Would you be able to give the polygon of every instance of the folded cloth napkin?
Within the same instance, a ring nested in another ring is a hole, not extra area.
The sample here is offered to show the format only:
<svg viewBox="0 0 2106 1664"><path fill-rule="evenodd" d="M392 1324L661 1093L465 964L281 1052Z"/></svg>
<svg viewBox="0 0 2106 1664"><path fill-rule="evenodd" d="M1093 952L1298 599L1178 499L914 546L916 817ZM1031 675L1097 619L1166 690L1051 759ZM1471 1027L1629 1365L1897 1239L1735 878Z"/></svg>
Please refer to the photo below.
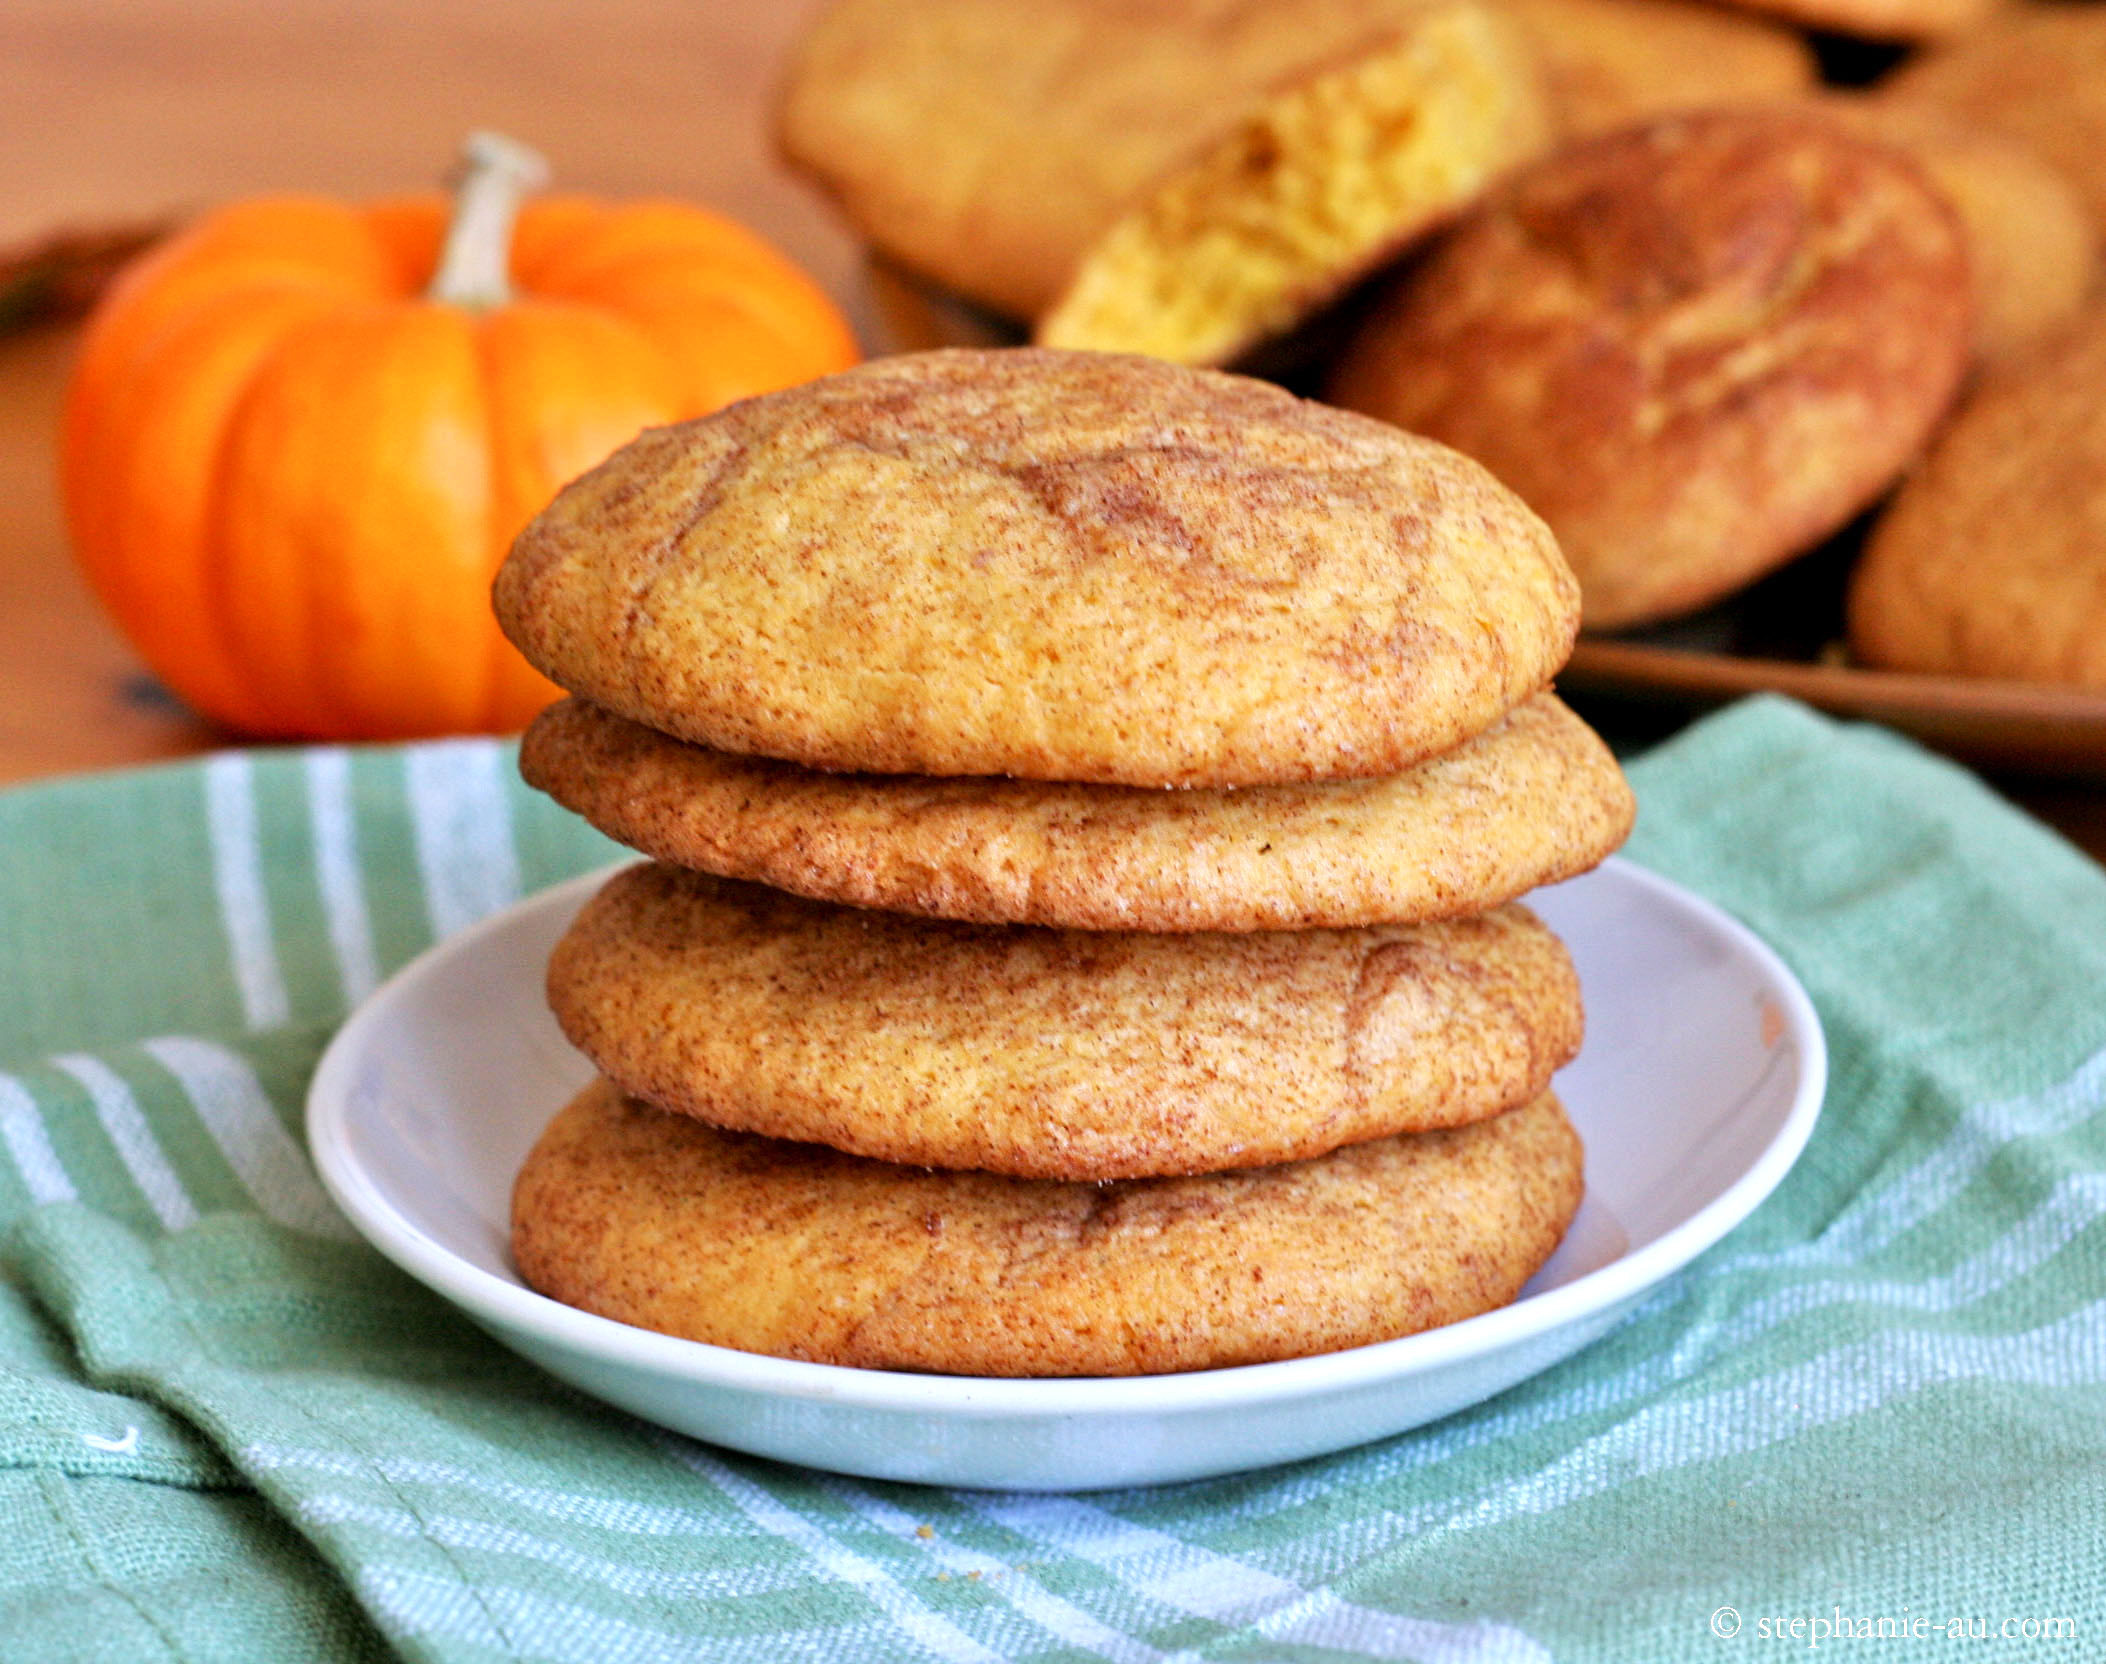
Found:
<svg viewBox="0 0 2106 1664"><path fill-rule="evenodd" d="M1893 738L1763 699L1714 717L1632 766L1642 808L1632 856L1718 900L1773 942L1811 989L1834 1049L1829 1103L1800 1166L1754 1217L1589 1350L1472 1411L1369 1447L1262 1473L1118 1494L1007 1496L838 1479L715 1450L585 1400L499 1348L356 1241L318 1187L298 1134L303 1087L333 1022L391 968L445 932L616 852L513 780L510 751L492 743L249 754L0 794L0 1224L7 1231L0 1322L0 1657L43 1660L554 1659L1158 1659L1681 1660L1876 1636L1842 1657L1952 1657L1956 1637L1992 1638L1980 1657L2106 1657L2106 874L1960 771Z"/></svg>

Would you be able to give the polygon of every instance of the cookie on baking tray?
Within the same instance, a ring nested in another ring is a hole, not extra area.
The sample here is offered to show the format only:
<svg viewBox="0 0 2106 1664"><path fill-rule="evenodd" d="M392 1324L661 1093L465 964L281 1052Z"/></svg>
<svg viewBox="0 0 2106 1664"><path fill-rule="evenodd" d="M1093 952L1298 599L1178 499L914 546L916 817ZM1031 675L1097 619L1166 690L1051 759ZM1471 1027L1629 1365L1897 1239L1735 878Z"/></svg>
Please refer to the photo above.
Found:
<svg viewBox="0 0 2106 1664"><path fill-rule="evenodd" d="M1884 668L2106 689L2106 356L2106 313L2094 309L2071 335L1984 378L1873 527L1846 600L1851 646L1862 662Z"/></svg>
<svg viewBox="0 0 2106 1664"><path fill-rule="evenodd" d="M1878 86L1880 100L1936 109L2019 139L2061 171L2084 198L2097 230L2106 233L2106 62L2106 14L2087 4L2013 4L1978 29L1910 58Z"/></svg>
<svg viewBox="0 0 2106 1664"><path fill-rule="evenodd" d="M893 1167L820 1147L729 1133L631 1101L600 1080L559 1113L530 1154L515 1186L513 1251L523 1277L543 1294L606 1317L698 1341L797 1359L873 1368L998 1376L1120 1376L1232 1366L1345 1349L1450 1323L1508 1302L1553 1250L1581 1197L1580 1143L1553 1095L1468 1127L1363 1143L1314 1160L1241 1172L1096 1185Z"/></svg>
<svg viewBox="0 0 2106 1664"><path fill-rule="evenodd" d="M1974 303L1974 356L1984 363L2024 352L2063 329L2081 312L2097 280L2099 232L2077 187L2024 141L1931 104L1836 93L1818 100L1816 107L1912 157L1955 210L1966 238Z"/></svg>
<svg viewBox="0 0 2106 1664"><path fill-rule="evenodd" d="M1485 469L1443 446L1252 381L1121 354L953 350L891 358L641 436L563 490L516 541L493 587L498 620L531 663L567 689L633 720L699 744L829 769L1217 787L1391 773L1460 743L1545 686L1571 649L1578 590L1547 528Z"/></svg>
<svg viewBox="0 0 2106 1664"><path fill-rule="evenodd" d="M1240 123L1295 109L1294 90L1371 54L1380 57L1431 14L1457 65L1513 67L1517 81L1486 110L1501 131L1542 124L1531 64L1516 61L1498 18L1476 0L1302 0L1291 6L1203 0L834 0L794 48L779 107L778 132L786 158L837 202L860 234L897 264L1011 318L1035 320L1068 288L1084 255L1139 198L1196 159L1232 141ZM1285 136L1327 138L1335 119ZM1351 105L1315 115L1354 120ZM1414 74L1409 56L1394 69Z"/></svg>
<svg viewBox="0 0 2106 1664"><path fill-rule="evenodd" d="M1222 365L1293 329L1365 275L1453 216L1507 170L1549 149L1554 135L1537 60L1526 35L1502 8L1472 0L1427 0L1399 11L1390 33L1288 82L1234 117L1222 134L1139 193L1086 249L1066 289L1039 321L1035 337L1045 346L1145 353L1182 363Z"/></svg>
<svg viewBox="0 0 2106 1664"><path fill-rule="evenodd" d="M1700 0L1501 0L1528 32L1544 65L1554 114L1568 142L1675 110L1784 97L1808 92L1819 80L1817 60L1803 36L1781 24Z"/></svg>
<svg viewBox="0 0 2106 1664"><path fill-rule="evenodd" d="M740 1130L814 1142L890 1162L1081 1180L1204 1172L1300 1159L1355 1141L1479 1120L1539 1095L1580 1046L1580 986L1559 940L1519 905L1464 920L1341 931L1157 934L957 924L840 907L662 865L642 864L618 873L584 909L555 950L547 973L550 1004L569 1039L627 1091L659 1106Z"/></svg>
<svg viewBox="0 0 2106 1664"><path fill-rule="evenodd" d="M1399 281L1349 349L1330 390L1337 401L1446 442L1484 462L1548 520L1581 582L1588 627L1612 629L1700 608L1817 543L1876 498L1915 454L1957 390L1971 351L1967 256L1955 214L1912 161L1815 113L1765 107L1674 116L1585 142L1519 174Z"/></svg>
<svg viewBox="0 0 2106 1664"><path fill-rule="evenodd" d="M1624 840L1635 812L1631 791L1607 746L1552 693L1519 705L1482 734L1398 774L1360 780L1180 792L995 778L836 774L689 745L575 699L552 705L528 728L519 757L524 778L619 841L666 862L850 905L979 922L1122 930L1277 930L1409 922L1476 912L1593 867Z"/></svg>

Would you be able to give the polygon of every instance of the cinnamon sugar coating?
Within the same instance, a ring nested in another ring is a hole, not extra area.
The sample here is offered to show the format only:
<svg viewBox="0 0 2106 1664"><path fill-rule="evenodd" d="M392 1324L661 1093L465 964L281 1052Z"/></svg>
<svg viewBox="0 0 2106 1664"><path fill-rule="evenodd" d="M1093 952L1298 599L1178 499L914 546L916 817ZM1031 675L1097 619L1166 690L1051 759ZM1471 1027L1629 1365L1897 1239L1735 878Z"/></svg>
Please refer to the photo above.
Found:
<svg viewBox="0 0 2106 1664"><path fill-rule="evenodd" d="M513 1249L523 1276L546 1295L604 1316L698 1341L797 1359L870 1368L998 1376L1119 1376L1224 1367L1345 1349L1447 1324L1509 1302L1552 1251L1579 1204L1580 1143L1552 1095L1470 1128L1374 1141L1312 1161L1204 1177L1092 1185L897 1168L822 1148L728 1133L627 1100L602 1080L561 1111L530 1155L515 1189Z"/></svg>
<svg viewBox="0 0 2106 1664"><path fill-rule="evenodd" d="M1579 985L1563 945L1526 909L1512 905L1475 918L1362 930L1160 935L953 924L822 904L660 865L638 865L616 875L581 913L551 956L549 1002L569 1038L624 1089L661 1107L743 1130L820 1143L889 1162L1084 1180L1204 1172L1315 1156L1345 1143L1483 1119L1537 1095L1578 1049L1583 1021Z"/></svg>
<svg viewBox="0 0 2106 1664"><path fill-rule="evenodd" d="M1459 744L1545 685L1570 652L1578 591L1547 528L1483 468L1445 447L1247 379L1115 355L1020 349L940 352L890 358L640 437L565 489L521 534L495 581L498 620L532 664L563 686L630 719L699 744L838 770L1216 787L1386 774Z"/></svg>

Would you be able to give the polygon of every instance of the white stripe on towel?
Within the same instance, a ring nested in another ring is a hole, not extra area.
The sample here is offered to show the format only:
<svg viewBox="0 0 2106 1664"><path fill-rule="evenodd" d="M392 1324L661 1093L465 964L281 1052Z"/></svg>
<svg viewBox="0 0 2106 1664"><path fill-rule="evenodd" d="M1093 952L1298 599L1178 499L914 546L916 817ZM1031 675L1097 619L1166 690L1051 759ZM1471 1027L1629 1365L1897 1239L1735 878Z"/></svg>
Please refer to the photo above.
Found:
<svg viewBox="0 0 2106 1664"><path fill-rule="evenodd" d="M52 1146L37 1103L25 1087L11 1075L0 1075L0 1137L36 1203L77 1200L77 1194Z"/></svg>
<svg viewBox="0 0 2106 1664"><path fill-rule="evenodd" d="M98 1059L80 1053L53 1057L52 1063L76 1080L89 1095L100 1121L122 1161L164 1229L178 1231L195 1222L198 1213L181 1180L155 1136L134 1095L122 1079Z"/></svg>
<svg viewBox="0 0 2106 1664"><path fill-rule="evenodd" d="M407 753L405 775L418 862L434 939L443 938L518 900L520 876L503 776L505 751L488 740L456 740L422 745Z"/></svg>
<svg viewBox="0 0 2106 1664"><path fill-rule="evenodd" d="M371 925L357 855L356 831L350 791L351 772L349 754L339 747L309 751L305 763L317 882L346 1008L359 1004L377 985L379 977Z"/></svg>
<svg viewBox="0 0 2106 1664"><path fill-rule="evenodd" d="M203 771L215 887L234 974L248 1027L259 1030L282 1025L289 1020L290 1002L276 950L264 880L250 758L239 752L222 752L209 758Z"/></svg>
<svg viewBox="0 0 2106 1664"><path fill-rule="evenodd" d="M1271 1639L1346 1649L1371 1658L1412 1659L1424 1664L1550 1664L1550 1652L1523 1632L1494 1622L1452 1624L1351 1605L1327 1590L1309 1591L1256 1565L1123 1520L1109 1511L1073 1497L1050 1495L974 1495L964 1498L979 1514L1029 1539L1094 1562L1144 1597L1227 1624L1250 1626Z"/></svg>
<svg viewBox="0 0 2106 1664"><path fill-rule="evenodd" d="M244 1059L221 1045L191 1037L169 1037L143 1042L143 1049L178 1080L199 1114L200 1120L261 1210L274 1221L302 1230L338 1237L349 1236L349 1228L315 1179L305 1152L284 1127L255 1073Z"/></svg>
<svg viewBox="0 0 2106 1664"><path fill-rule="evenodd" d="M683 1465L709 1479L757 1524L814 1557L826 1571L865 1594L920 1647L946 1659L984 1664L1001 1664L1001 1656L912 1598L884 1568L849 1550L761 1487L695 1446L664 1440L662 1445Z"/></svg>

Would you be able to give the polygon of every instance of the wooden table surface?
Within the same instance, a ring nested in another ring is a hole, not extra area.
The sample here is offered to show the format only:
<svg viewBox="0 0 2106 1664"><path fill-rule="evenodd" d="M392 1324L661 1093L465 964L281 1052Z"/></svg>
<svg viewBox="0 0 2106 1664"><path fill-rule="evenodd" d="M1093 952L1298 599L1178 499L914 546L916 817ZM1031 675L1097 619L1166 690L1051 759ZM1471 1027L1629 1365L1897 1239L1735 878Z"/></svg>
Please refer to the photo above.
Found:
<svg viewBox="0 0 2106 1664"><path fill-rule="evenodd" d="M0 14L0 258L61 232L165 221L239 194L290 187L358 198L439 182L466 130L491 126L532 143L548 156L562 185L615 197L669 193L714 205L755 228L808 268L843 305L873 351L889 345L854 242L826 205L774 160L766 115L786 45L819 0L603 0L588 9L546 0L354 0L329 6L280 0L9 0ZM0 783L162 759L232 742L167 699L98 610L71 567L55 498L53 438L76 331L50 325L0 336ZM2106 858L2106 785L2004 779L2001 788Z"/></svg>

